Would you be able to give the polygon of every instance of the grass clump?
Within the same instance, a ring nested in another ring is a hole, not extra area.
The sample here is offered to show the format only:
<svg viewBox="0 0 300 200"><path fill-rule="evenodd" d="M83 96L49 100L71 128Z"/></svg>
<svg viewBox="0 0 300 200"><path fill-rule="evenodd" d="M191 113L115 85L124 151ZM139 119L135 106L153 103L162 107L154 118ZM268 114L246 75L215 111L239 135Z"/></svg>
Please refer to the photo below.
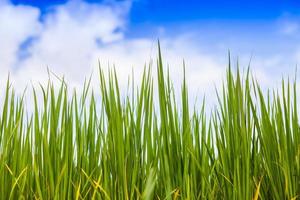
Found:
<svg viewBox="0 0 300 200"><path fill-rule="evenodd" d="M74 93L70 99L68 88L63 82L57 93L51 83L39 89L33 89L34 101L34 110L32 114L25 113L24 97L16 97L8 80L0 118L0 199L214 199L284 199L295 200L300 198L300 132L297 105L297 93L296 84L282 83L282 93L276 92L272 95L264 95L259 85L249 75L249 70L243 78L238 70L234 75L229 62L226 81L217 96L219 104L209 117L205 112L205 105L190 112L188 89L185 78L182 83L180 104L177 103L169 76L165 75L160 51L157 62L157 78L158 92L153 89L154 82L150 67L145 69L140 88L131 95L121 98L116 71L109 71L108 78L100 68L99 76L101 95L96 97L90 89L90 81L86 81L82 95ZM37 92L42 94L42 104L38 103ZM156 91L158 95L158 103L153 99Z"/></svg>

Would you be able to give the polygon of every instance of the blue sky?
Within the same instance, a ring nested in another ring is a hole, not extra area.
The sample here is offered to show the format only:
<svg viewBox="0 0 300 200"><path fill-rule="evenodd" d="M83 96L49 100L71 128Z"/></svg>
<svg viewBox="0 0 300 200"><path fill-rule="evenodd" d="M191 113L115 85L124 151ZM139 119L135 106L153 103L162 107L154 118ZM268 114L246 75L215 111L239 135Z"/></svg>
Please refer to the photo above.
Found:
<svg viewBox="0 0 300 200"><path fill-rule="evenodd" d="M185 59L187 64L187 78L190 83L192 93L198 96L211 92L215 85L219 85L223 78L227 65L227 53L229 49L234 61L238 59L241 67L247 66L251 58L251 69L256 78L266 87L276 87L280 82L282 76L292 76L296 67L300 62L300 2L295 1L263 0L241 1L201 0L124 0L54 0L50 1L28 0L0 0L0 43L2 47L0 51L0 70L5 73L0 74L0 89L7 72L11 74L12 79L19 90L28 84L44 82L47 78L47 67L52 71L61 76L65 76L71 86L80 87L84 79L91 73L97 71L99 59L105 66L114 64L120 73L120 83L126 86L128 76L133 68L137 74L141 73L145 63L156 57L157 49L157 39L160 39L166 64L168 64L174 80L179 86L182 75L182 60Z"/></svg>

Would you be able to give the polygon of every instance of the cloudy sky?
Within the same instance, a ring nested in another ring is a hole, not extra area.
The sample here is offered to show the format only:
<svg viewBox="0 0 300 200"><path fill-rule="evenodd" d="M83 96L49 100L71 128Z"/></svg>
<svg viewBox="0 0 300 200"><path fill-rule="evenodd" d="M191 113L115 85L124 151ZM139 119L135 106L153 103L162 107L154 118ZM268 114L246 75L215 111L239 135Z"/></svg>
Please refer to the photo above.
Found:
<svg viewBox="0 0 300 200"><path fill-rule="evenodd" d="M137 80L144 66L155 59L157 54L157 38L161 41L165 65L169 67L175 84L179 85L182 75L182 63L184 58L186 64L187 78L191 93L195 96L201 97L204 93L209 96L214 94L214 86L218 86L225 77L224 73L228 64L228 51L230 51L234 61L239 60L240 66L246 68L251 59L251 69L256 78L266 87L276 87L282 76L293 76L297 65L300 61L300 3L296 1L262 0L227 1L217 0L206 1L202 0L94 0L54 0L50 1L28 0L0 0L0 86L2 93L4 84L9 73L16 91L21 91L28 85L47 82L48 78L47 68L59 76L64 76L68 84L72 87L80 87L85 79L92 73L97 76L99 61L103 67L116 65L121 85L125 87L128 76L134 70Z"/></svg>

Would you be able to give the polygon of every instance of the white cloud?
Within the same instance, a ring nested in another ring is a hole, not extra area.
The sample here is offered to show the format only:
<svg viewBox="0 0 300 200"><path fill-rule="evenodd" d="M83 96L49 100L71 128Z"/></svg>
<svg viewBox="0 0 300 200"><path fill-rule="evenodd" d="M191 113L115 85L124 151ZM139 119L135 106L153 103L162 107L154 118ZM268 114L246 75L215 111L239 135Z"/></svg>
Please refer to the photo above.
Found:
<svg viewBox="0 0 300 200"><path fill-rule="evenodd" d="M42 31L38 34L38 39L29 49L30 57L24 61L19 63L19 69L15 74L20 81L28 81L23 78L25 74L35 81L42 81L45 76L39 76L36 74L45 74L46 65L55 73L61 76L65 75L67 79L72 82L82 81L84 77L91 73L92 63L92 55L98 48L98 43L105 45L111 42L117 41L123 38L123 34L121 30L125 27L126 21L124 17L128 11L129 7L128 3L123 3L112 5L106 5L88 4L81 1L71 1L65 5L57 7L53 13L48 14L45 18Z"/></svg>
<svg viewBox="0 0 300 200"><path fill-rule="evenodd" d="M295 34L299 32L299 23L298 23L294 21L289 21L291 20L282 22L281 27L281 33L285 34L286 35L291 35Z"/></svg>
<svg viewBox="0 0 300 200"><path fill-rule="evenodd" d="M294 34L299 34L300 28L299 17L297 16L295 16L289 13L284 13L278 18L277 23L279 30L279 32L287 36L296 35Z"/></svg>
<svg viewBox="0 0 300 200"><path fill-rule="evenodd" d="M130 7L130 2L109 2L101 4L89 4L79 0L71 0L66 4L54 7L52 11L43 15L43 21L40 21L41 14L38 8L27 6L17 6L13 5L8 2L2 2L0 6L0 43L1 47L0 52L0 98L3 94L6 78L9 71L14 87L18 92L22 92L27 85L38 83L44 83L48 81L47 66L53 72L61 76L65 75L71 86L79 85L91 72L93 68L92 63L92 58L93 52L97 51L99 45L105 45L123 39L123 31L127 22L127 17ZM24 49L20 49L22 44L34 37L34 41ZM29 56L25 59L20 59L18 51L26 51Z"/></svg>
<svg viewBox="0 0 300 200"><path fill-rule="evenodd" d="M32 7L24 6L12 6L8 4L2 4L0 7L0 43L1 47L0 52L0 68L1 72L0 78L10 70L17 60L17 53L20 45L28 38L37 35L40 29L40 24L38 20L40 13L38 9Z"/></svg>

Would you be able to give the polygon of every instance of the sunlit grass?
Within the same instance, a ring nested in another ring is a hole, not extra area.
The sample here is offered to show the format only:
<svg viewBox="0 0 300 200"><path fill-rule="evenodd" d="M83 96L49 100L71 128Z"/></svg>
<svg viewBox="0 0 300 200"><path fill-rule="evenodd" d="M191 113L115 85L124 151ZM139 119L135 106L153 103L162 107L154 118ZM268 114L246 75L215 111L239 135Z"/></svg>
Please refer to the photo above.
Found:
<svg viewBox="0 0 300 200"><path fill-rule="evenodd" d="M295 83L283 82L281 90L270 95L264 94L259 85L250 75L249 70L245 75L239 72L233 73L229 64L223 89L216 94L219 103L211 115L206 115L204 103L191 112L188 87L184 78L181 90L181 99L176 99L169 76L163 66L160 51L157 62L157 79L153 78L151 67L145 69L141 84L132 96L121 97L116 73L113 69L107 74L99 69L100 96L95 96L90 86L90 81L86 81L81 95L74 93L70 97L67 85L63 81L57 93L50 81L47 86L33 89L34 109L32 114L27 114L23 97L16 97L8 79L0 120L0 199L239 199L300 199L300 131L297 106L297 91ZM42 104L38 103L37 93L42 95ZM154 84L158 84L158 91L153 90ZM158 101L153 100L155 92L158 96ZM99 107L96 102L102 102Z"/></svg>

